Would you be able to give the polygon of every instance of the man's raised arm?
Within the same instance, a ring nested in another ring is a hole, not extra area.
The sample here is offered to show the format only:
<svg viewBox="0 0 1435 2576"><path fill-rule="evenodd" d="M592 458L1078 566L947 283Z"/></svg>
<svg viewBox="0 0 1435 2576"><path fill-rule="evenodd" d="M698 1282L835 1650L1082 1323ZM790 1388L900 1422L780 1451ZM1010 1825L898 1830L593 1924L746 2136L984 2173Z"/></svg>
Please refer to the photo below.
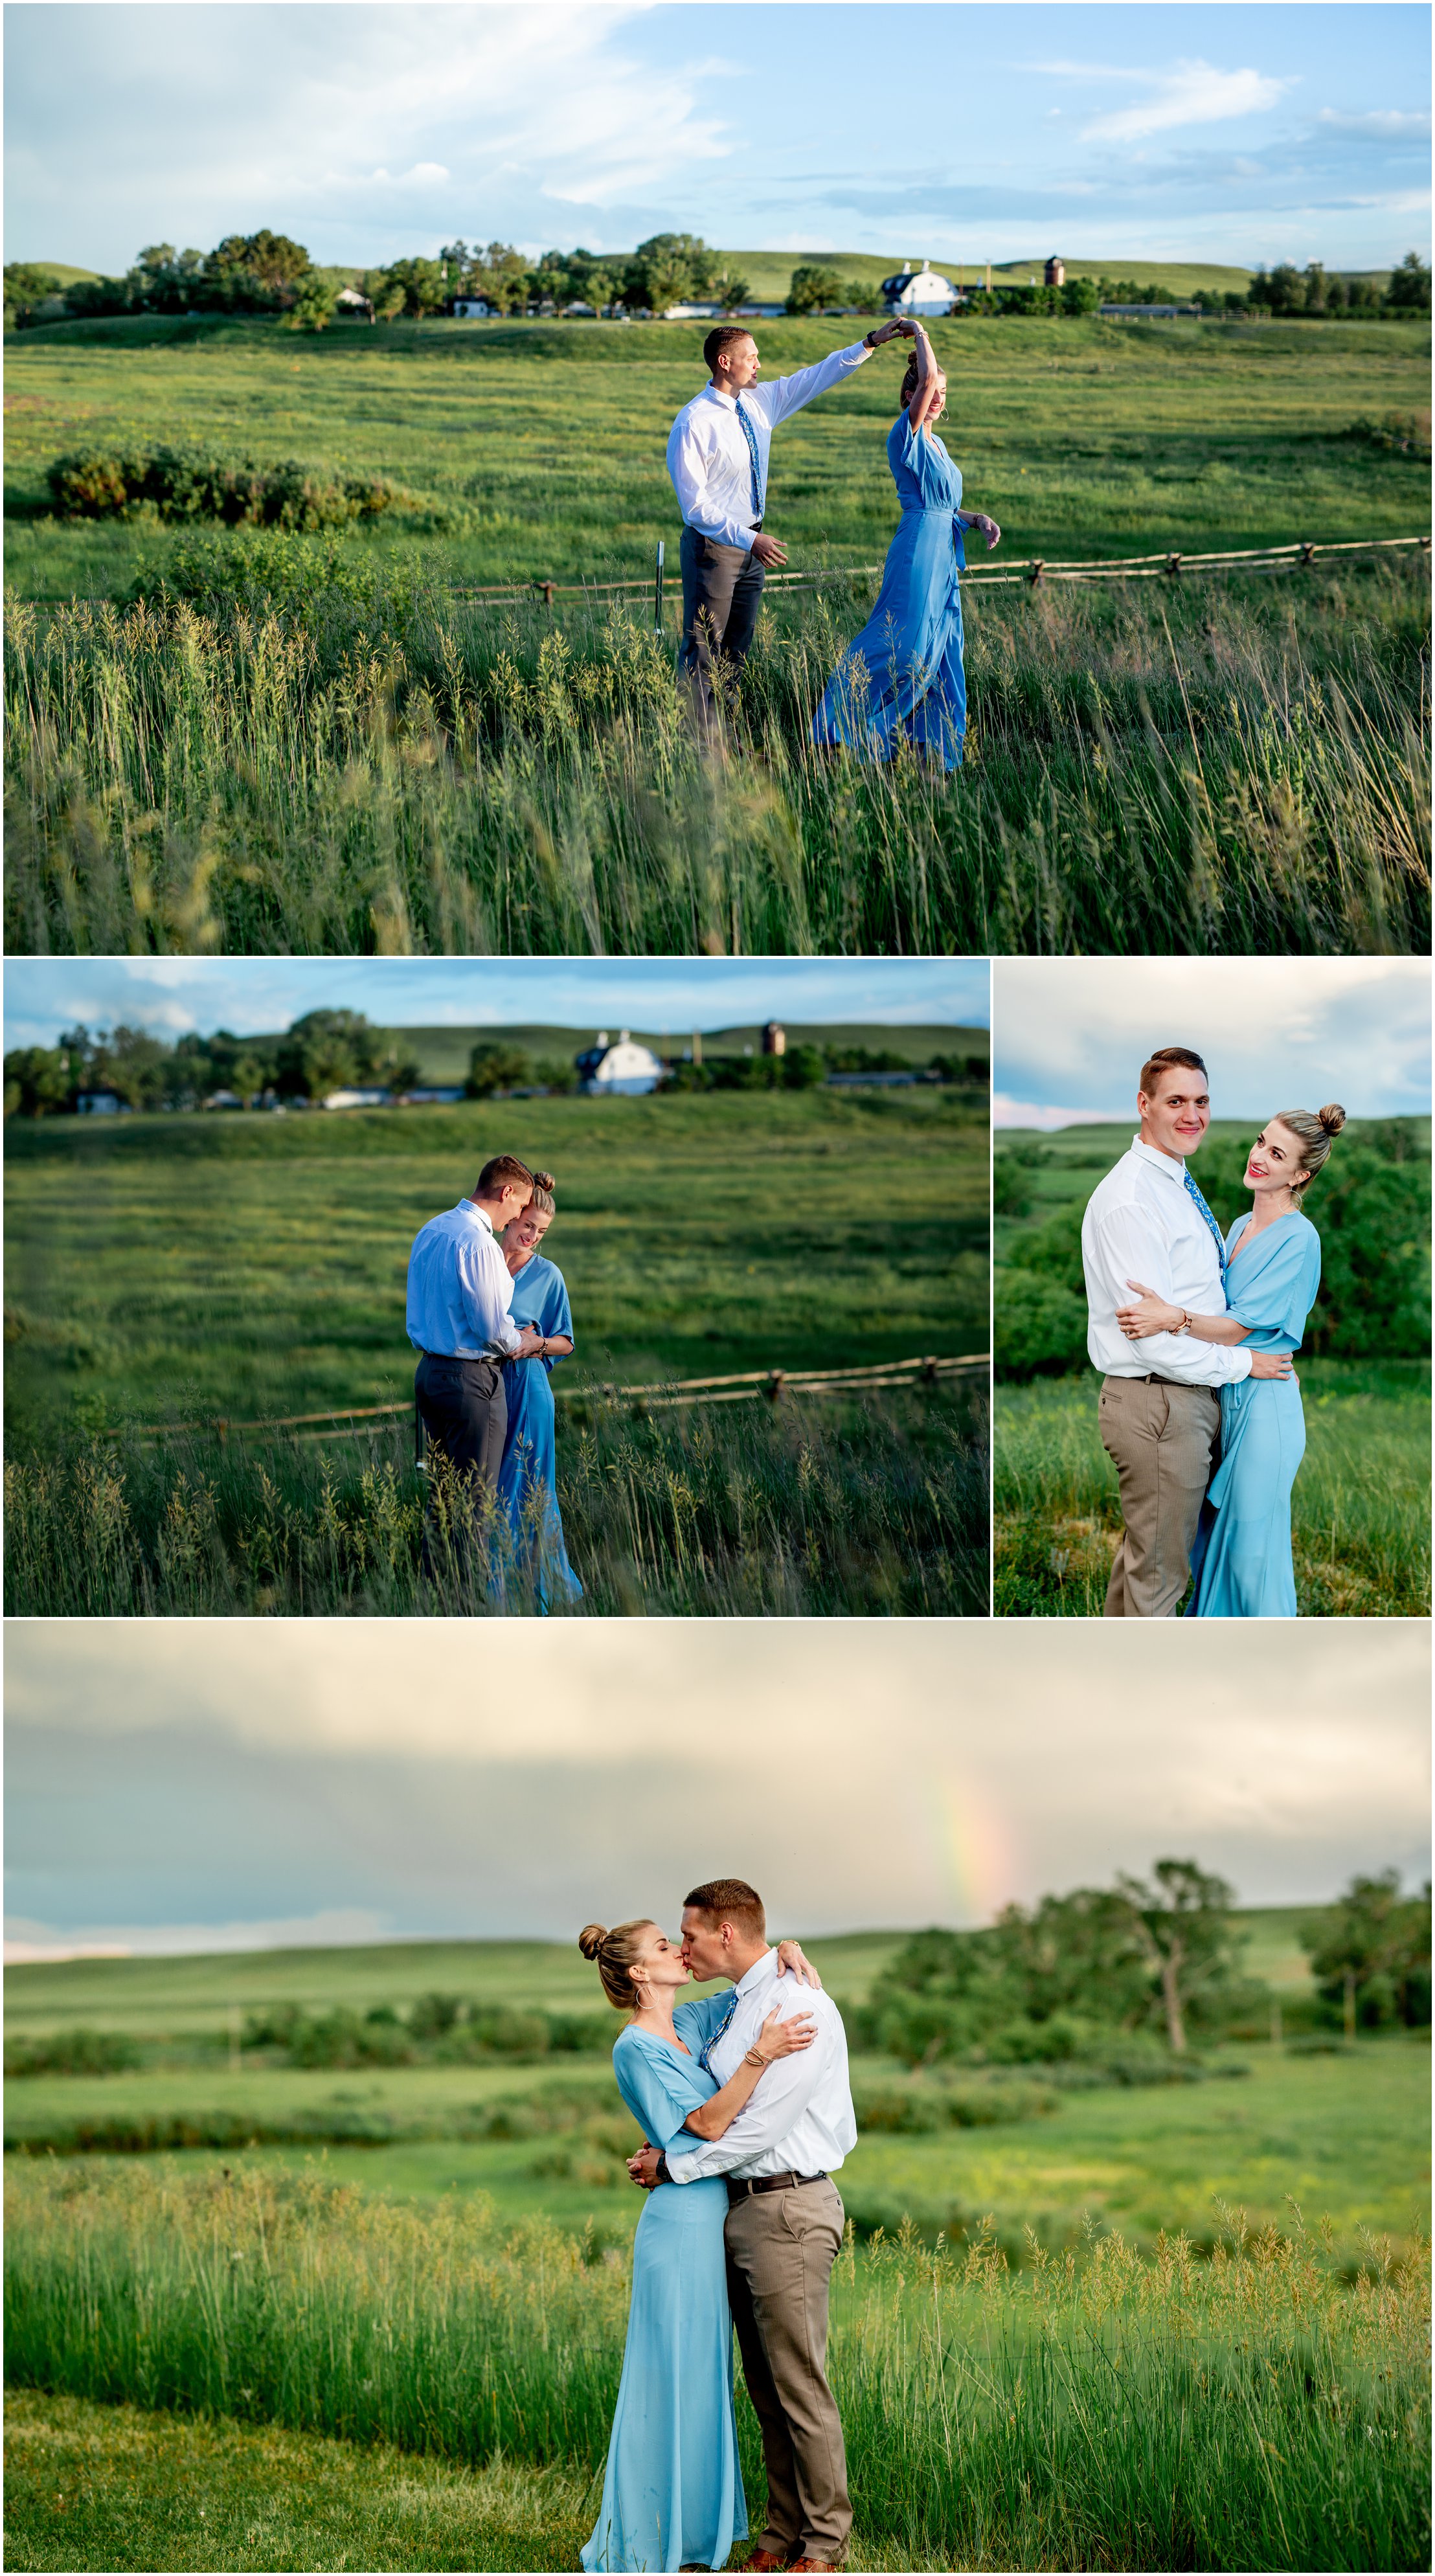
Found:
<svg viewBox="0 0 1435 2576"><path fill-rule="evenodd" d="M885 341L897 336L910 336L910 326L893 320L874 330L858 342L836 352L814 365L749 389L743 400L761 407L772 429L824 392L848 379Z"/></svg>

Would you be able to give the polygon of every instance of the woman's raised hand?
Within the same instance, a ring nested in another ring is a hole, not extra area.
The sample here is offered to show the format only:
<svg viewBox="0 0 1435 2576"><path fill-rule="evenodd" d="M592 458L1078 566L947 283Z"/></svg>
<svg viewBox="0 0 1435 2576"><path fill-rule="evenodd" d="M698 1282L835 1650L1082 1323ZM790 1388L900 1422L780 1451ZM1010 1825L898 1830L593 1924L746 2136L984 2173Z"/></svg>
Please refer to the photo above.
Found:
<svg viewBox="0 0 1435 2576"><path fill-rule="evenodd" d="M801 2015L786 2020L775 2010L766 2017L754 2046L769 2064L789 2054L800 2052L812 2044L817 2034L817 2022L813 2019Z"/></svg>

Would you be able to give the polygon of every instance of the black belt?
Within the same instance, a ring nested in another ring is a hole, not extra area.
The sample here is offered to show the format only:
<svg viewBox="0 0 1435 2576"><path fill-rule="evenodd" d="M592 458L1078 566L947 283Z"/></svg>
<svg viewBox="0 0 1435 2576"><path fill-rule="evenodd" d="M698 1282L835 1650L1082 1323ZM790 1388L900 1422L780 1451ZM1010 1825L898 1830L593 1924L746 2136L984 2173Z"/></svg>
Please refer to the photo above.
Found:
<svg viewBox="0 0 1435 2576"><path fill-rule="evenodd" d="M794 2189L830 2179L827 2174L801 2175L788 2172L749 2180L727 2179L727 2188L730 2205L751 2195Z"/></svg>

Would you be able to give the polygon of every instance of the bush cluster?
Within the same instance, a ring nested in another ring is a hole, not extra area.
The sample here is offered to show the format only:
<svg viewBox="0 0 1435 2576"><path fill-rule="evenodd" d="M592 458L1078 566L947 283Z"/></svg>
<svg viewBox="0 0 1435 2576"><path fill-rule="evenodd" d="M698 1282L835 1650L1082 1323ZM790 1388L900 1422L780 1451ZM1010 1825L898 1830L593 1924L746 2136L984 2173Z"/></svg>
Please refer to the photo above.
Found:
<svg viewBox="0 0 1435 2576"><path fill-rule="evenodd" d="M316 2015L297 2005L272 2006L247 2017L241 2047L273 2052L289 2065L308 2068L415 2064L483 2064L497 2060L522 2061L557 2054L595 2053L611 2046L612 2029L601 2016L483 2006L452 1995L435 1993L419 1997L405 2016L386 2003L361 2014L343 2006Z"/></svg>
<svg viewBox="0 0 1435 2576"><path fill-rule="evenodd" d="M247 457L226 457L194 446L162 445L151 449L92 446L61 455L46 468L46 480L57 516L94 518L130 515L147 506L166 520L213 519L230 526L265 526L307 531L337 528L381 515L400 497L396 487L383 478L335 475L330 469L292 459L266 465Z"/></svg>
<svg viewBox="0 0 1435 2576"><path fill-rule="evenodd" d="M20 2038L5 2045L4 2070L6 2078L51 2074L104 2074L129 2071L142 2062L137 2044L123 2035L80 2026L33 2039Z"/></svg>

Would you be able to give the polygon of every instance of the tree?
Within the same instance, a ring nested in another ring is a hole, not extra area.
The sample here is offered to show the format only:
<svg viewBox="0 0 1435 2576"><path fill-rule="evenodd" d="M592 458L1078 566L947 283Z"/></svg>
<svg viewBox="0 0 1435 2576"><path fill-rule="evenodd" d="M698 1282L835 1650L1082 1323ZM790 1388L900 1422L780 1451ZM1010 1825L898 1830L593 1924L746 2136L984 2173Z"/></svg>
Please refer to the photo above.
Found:
<svg viewBox="0 0 1435 2576"><path fill-rule="evenodd" d="M1389 1869L1375 1876L1354 1876L1339 1904L1325 1918L1303 1928L1300 1937L1327 2005L1340 2005L1351 2034L1359 2023L1398 2022L1409 2027L1428 2025L1431 2015L1431 1892L1428 1882L1420 1898L1402 1899L1398 1871Z"/></svg>
<svg viewBox="0 0 1435 2576"><path fill-rule="evenodd" d="M64 295L61 282L50 270L25 263L10 263L3 268L5 327L26 328L38 318L37 308Z"/></svg>
<svg viewBox="0 0 1435 2576"><path fill-rule="evenodd" d="M383 285L388 311L385 318L421 318L427 313L441 310L451 291L439 261L423 258L399 259L378 273ZM396 289L399 300L395 307L394 294Z"/></svg>
<svg viewBox="0 0 1435 2576"><path fill-rule="evenodd" d="M858 313L875 314L882 309L879 286L872 280L854 279L847 280L842 289L840 299L843 305Z"/></svg>
<svg viewBox="0 0 1435 2576"><path fill-rule="evenodd" d="M1097 282L1089 278L1072 278L1067 280L1060 290L1062 311L1066 314L1077 317L1096 313L1102 297Z"/></svg>
<svg viewBox="0 0 1435 2576"><path fill-rule="evenodd" d="M714 276L715 258L702 238L686 233L664 232L639 244L625 272L624 297L659 315L671 304L705 296Z"/></svg>
<svg viewBox="0 0 1435 2576"><path fill-rule="evenodd" d="M827 1070L825 1054L820 1047L809 1042L800 1042L788 1050L782 1060L782 1079L785 1087L797 1089L819 1086L825 1082Z"/></svg>
<svg viewBox="0 0 1435 2576"><path fill-rule="evenodd" d="M211 255L211 265L218 270L247 279L258 292L273 302L286 301L310 266L308 250L288 237L264 228L249 236L227 236Z"/></svg>
<svg viewBox="0 0 1435 2576"><path fill-rule="evenodd" d="M469 1072L465 1087L468 1097L487 1098L501 1090L510 1090L533 1082L533 1063L526 1051L510 1043L488 1041L477 1044L471 1053Z"/></svg>
<svg viewBox="0 0 1435 2576"><path fill-rule="evenodd" d="M4 1114L36 1118L59 1113L73 1107L75 1089L70 1057L65 1049L34 1047L10 1051L4 1058Z"/></svg>
<svg viewBox="0 0 1435 2576"><path fill-rule="evenodd" d="M1235 1891L1223 1878L1201 1871L1195 1860L1161 1859L1153 1866L1154 1887L1121 1873L1117 1890L1128 1909L1135 1939L1158 1986L1172 2054L1185 2054L1187 2017L1193 2000L1232 1980L1238 1949L1245 1937L1235 1933L1229 1919Z"/></svg>
<svg viewBox="0 0 1435 2576"><path fill-rule="evenodd" d="M821 263L803 263L794 267L785 308L791 314L809 314L842 301L842 283L835 270Z"/></svg>
<svg viewBox="0 0 1435 2576"><path fill-rule="evenodd" d="M1386 299L1389 309L1395 312L1428 315L1432 309L1431 268L1420 260L1418 253L1413 250L1407 253L1399 268L1392 272Z"/></svg>
<svg viewBox="0 0 1435 2576"><path fill-rule="evenodd" d="M338 290L332 283L315 272L302 279L296 291L294 303L285 319L286 326L295 330L320 331L332 324L338 309Z"/></svg>
<svg viewBox="0 0 1435 2576"><path fill-rule="evenodd" d="M725 315L730 315L751 300L752 293L750 282L738 270L724 270L712 280L714 294Z"/></svg>
<svg viewBox="0 0 1435 2576"><path fill-rule="evenodd" d="M314 1099L333 1089L390 1082L397 1078L396 1048L390 1034L371 1025L364 1014L352 1010L319 1008L303 1016L289 1028L276 1050L275 1081L281 1093Z"/></svg>

